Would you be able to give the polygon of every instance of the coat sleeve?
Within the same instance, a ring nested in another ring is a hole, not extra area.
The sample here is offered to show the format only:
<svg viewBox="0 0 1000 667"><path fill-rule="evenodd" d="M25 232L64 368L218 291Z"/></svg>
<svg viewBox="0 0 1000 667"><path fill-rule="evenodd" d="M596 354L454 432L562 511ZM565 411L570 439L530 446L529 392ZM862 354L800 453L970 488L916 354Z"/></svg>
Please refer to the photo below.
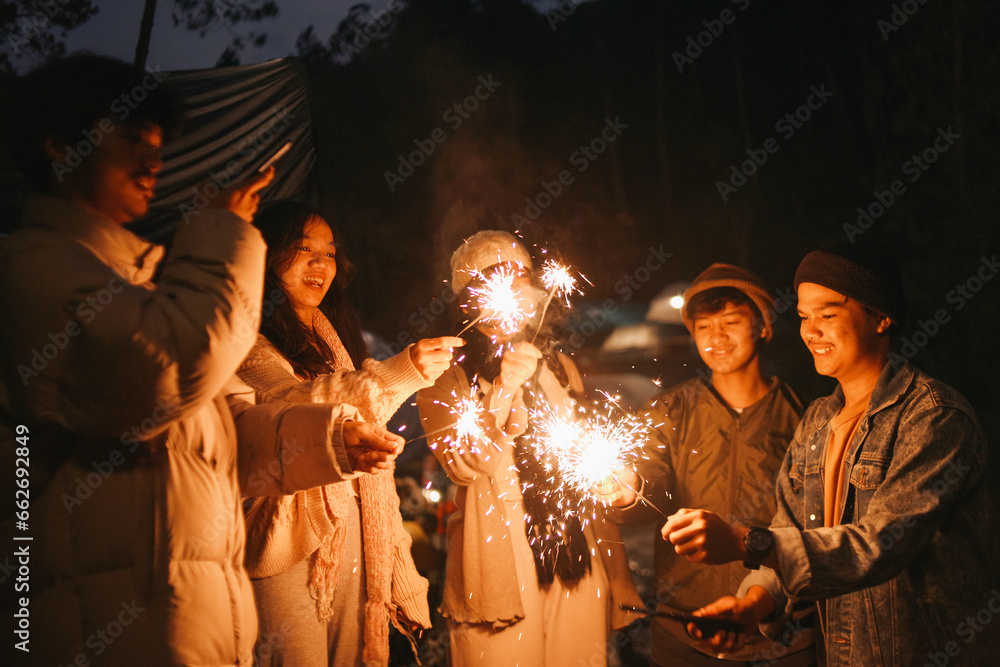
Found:
<svg viewBox="0 0 1000 667"><path fill-rule="evenodd" d="M384 361L366 359L361 370L332 372L307 381L299 379L277 349L264 336L260 338L238 370L240 378L255 389L263 400L273 400L300 403L346 403L357 407L365 422L384 425L406 399L421 388L431 386L411 362L408 348Z"/></svg>
<svg viewBox="0 0 1000 667"><path fill-rule="evenodd" d="M460 485L469 485L480 476L493 474L501 460L500 453L506 448L513 446L514 437L497 428L488 414L492 398L492 388L488 389L481 399L485 415L480 421L486 435L477 441L469 442L464 438L459 438L455 427L456 417L453 411L460 400L478 396L478 387L473 387L460 367L454 364L438 380L434 386L419 391L417 399L422 424L428 440L428 445L452 481ZM520 389L515 399L515 407L524 408Z"/></svg>
<svg viewBox="0 0 1000 667"><path fill-rule="evenodd" d="M51 234L47 240L36 236L31 246L6 256L2 282L4 290L15 289L4 299L6 314L20 324L7 355L16 367L32 363L34 350L58 339L59 353L36 367L42 369L24 378L21 408L32 416L81 434L146 440L167 428L175 420L190 415L219 393L255 340L262 298L265 245L258 231L228 211L207 210L191 225L181 225L155 284L132 285L80 244ZM38 276L40 260L51 262L56 278L25 280L24 276Z"/></svg>
<svg viewBox="0 0 1000 667"><path fill-rule="evenodd" d="M227 388L227 399L237 427L239 477L243 495L247 497L286 495L319 486L347 480L357 476L349 464L342 437L344 422L359 419L357 409L343 404L271 402L255 405L253 390L234 377Z"/></svg>

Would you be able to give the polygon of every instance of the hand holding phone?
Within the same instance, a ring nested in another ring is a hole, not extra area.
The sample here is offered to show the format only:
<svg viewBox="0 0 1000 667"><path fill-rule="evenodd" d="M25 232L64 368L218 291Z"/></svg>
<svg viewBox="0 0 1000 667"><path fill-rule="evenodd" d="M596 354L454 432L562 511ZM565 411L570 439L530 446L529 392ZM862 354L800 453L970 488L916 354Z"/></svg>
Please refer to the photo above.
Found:
<svg viewBox="0 0 1000 667"><path fill-rule="evenodd" d="M292 146L292 141L287 142L280 148L258 169L258 173L262 173L277 162L283 156L288 153Z"/></svg>

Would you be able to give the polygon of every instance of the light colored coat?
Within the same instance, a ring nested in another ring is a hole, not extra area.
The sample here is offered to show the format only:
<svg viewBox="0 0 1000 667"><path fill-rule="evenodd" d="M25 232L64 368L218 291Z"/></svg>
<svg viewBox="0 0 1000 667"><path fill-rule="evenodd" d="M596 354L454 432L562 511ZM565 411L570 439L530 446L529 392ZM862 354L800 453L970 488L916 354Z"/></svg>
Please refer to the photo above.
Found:
<svg viewBox="0 0 1000 667"><path fill-rule="evenodd" d="M459 399L469 397L471 384L463 369L457 364L449 368L432 387L421 391L417 399L423 425L432 450L451 480L459 486L455 499L459 509L449 518L445 590L441 610L445 616L461 623L490 623L497 627L513 624L525 618L510 531L524 529L524 525L510 525L503 510L507 488L519 484L512 454L515 438L497 429L490 419L486 429L486 442L477 447L450 446L455 418L451 409ZM611 587L610 623L613 628L622 628L637 617L620 609L620 604L642 606L630 574L618 527L602 518L590 524L601 544L599 553ZM477 390L487 413L493 400L492 383L483 382ZM557 391L558 381L546 366L538 381ZM519 388L513 408L524 417L522 392ZM571 376L579 377L574 365L564 356L563 362Z"/></svg>
<svg viewBox="0 0 1000 667"><path fill-rule="evenodd" d="M240 378L256 390L260 401L285 401L308 404L347 403L356 406L362 419L383 426L407 397L429 384L410 360L409 348L385 361L365 359L362 369L334 371L308 381L298 377L289 362L273 344L262 334L238 371ZM273 576L287 570L318 549L335 531L321 485L289 495L251 498L245 513L249 537L247 567L252 577ZM428 582L417 573L410 552L411 538L403 526L392 471L382 471L372 477L376 484L379 508L367 506L362 494L362 528L364 534L384 536L386 540L365 540L364 554L367 569L380 573L391 586L392 603L389 615L395 622L396 608L408 619L428 629L431 625L427 599ZM247 495L258 496L252 483L245 486Z"/></svg>
<svg viewBox="0 0 1000 667"><path fill-rule="evenodd" d="M10 631L0 653L3 664L37 664L250 665L257 626L250 584L243 567L244 531L237 471L236 431L226 397L233 402L249 444L243 468L283 472L277 464L295 428L325 428L334 438L339 430L338 412L325 406L250 406L231 383L235 369L254 341L261 303L265 246L257 230L228 211L205 210L190 224L180 226L169 255L108 220L61 200L41 196L28 204L21 228L0 244L0 368L0 434L4 497L13 498L14 428L26 426L30 465L30 516L19 536L31 536L29 589L15 594L30 600L30 656L12 647ZM297 457L300 464L315 463L309 474L326 482L340 475L338 442L329 442ZM10 553L15 523L7 504L0 524L4 556ZM4 619L21 604L4 585ZM275 430L279 412L312 407Z"/></svg>

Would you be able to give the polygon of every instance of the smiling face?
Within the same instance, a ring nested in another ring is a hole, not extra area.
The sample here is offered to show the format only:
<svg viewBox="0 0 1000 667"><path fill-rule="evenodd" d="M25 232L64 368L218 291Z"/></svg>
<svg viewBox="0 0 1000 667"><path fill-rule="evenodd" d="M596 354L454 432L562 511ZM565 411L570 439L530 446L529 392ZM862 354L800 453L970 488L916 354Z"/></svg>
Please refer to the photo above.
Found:
<svg viewBox="0 0 1000 667"><path fill-rule="evenodd" d="M64 146L60 146L53 140L45 144L46 153L56 162L67 165L53 180L53 193L121 224L138 219L147 213L154 191L156 176L162 166L162 154L163 137L160 127L151 123L139 125L112 125L113 131L103 133L95 122L95 132L100 133L101 140L77 167L69 167L70 162Z"/></svg>
<svg viewBox="0 0 1000 667"><path fill-rule="evenodd" d="M314 217L305 225L303 237L292 250L293 254L289 258L279 276L292 305L299 317L308 327L312 326L314 310L320 305L327 293L337 273L334 235L329 225L321 219Z"/></svg>
<svg viewBox="0 0 1000 667"><path fill-rule="evenodd" d="M862 396L873 387L886 361L889 348L888 330L891 324L890 319L870 312L856 301L821 285L804 282L798 286L798 311L800 318L800 334L812 355L817 373L837 379L846 390L854 386L862 391L870 384Z"/></svg>
<svg viewBox="0 0 1000 667"><path fill-rule="evenodd" d="M693 321L693 335L701 358L716 376L740 372L752 368L758 359L758 341L760 336L755 317L749 305L726 302L722 309L713 313L701 314L696 315Z"/></svg>

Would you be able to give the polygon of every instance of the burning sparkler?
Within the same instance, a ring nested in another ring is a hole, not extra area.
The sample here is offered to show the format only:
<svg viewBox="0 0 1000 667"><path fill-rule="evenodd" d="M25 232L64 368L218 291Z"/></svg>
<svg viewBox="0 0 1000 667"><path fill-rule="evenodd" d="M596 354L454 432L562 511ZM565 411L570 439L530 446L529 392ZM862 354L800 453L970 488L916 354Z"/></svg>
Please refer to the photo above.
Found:
<svg viewBox="0 0 1000 667"><path fill-rule="evenodd" d="M531 341L532 345L539 332L550 304L556 294L566 299L567 306L569 306L569 295L575 291L579 291L576 285L576 281L567 267L555 261L550 259L545 264L540 275L540 280L548 291L535 333Z"/></svg>
<svg viewBox="0 0 1000 667"><path fill-rule="evenodd" d="M536 415L535 428L540 436L540 444L554 455L564 482L582 493L590 493L600 482L628 464L636 457L644 442L645 425L635 418L614 420L607 415L596 412L588 415L555 412Z"/></svg>
<svg viewBox="0 0 1000 667"><path fill-rule="evenodd" d="M456 400L450 407L449 412L456 417L454 422L407 441L404 445L421 437L433 435L454 429L454 433L448 435L444 440L445 445L453 448L457 448L460 453L464 453L466 447L475 454L480 451L478 444L483 441L491 441L487 435L483 425L486 414L484 407L476 394L478 385L474 378L468 397L459 397L453 390L452 395Z"/></svg>
<svg viewBox="0 0 1000 667"><path fill-rule="evenodd" d="M595 489L606 479L611 478L626 487L618 478L616 472L631 465L639 456L647 435L648 423L624 411L622 418L612 419L611 407L622 408L609 399L606 412L579 408L574 412L543 409L533 411L536 444L541 452L549 454L554 458L562 484L577 493L592 497ZM636 490L628 487L648 504L653 505Z"/></svg>
<svg viewBox="0 0 1000 667"><path fill-rule="evenodd" d="M514 286L514 281L520 274L520 267L516 265L501 264L487 275L482 273L476 275L482 285L469 288L470 294L478 302L480 314L465 327L457 336L462 335L478 322L484 319L495 323L500 330L508 334L513 334L519 329L522 322L532 314L530 305L527 309L519 292Z"/></svg>

